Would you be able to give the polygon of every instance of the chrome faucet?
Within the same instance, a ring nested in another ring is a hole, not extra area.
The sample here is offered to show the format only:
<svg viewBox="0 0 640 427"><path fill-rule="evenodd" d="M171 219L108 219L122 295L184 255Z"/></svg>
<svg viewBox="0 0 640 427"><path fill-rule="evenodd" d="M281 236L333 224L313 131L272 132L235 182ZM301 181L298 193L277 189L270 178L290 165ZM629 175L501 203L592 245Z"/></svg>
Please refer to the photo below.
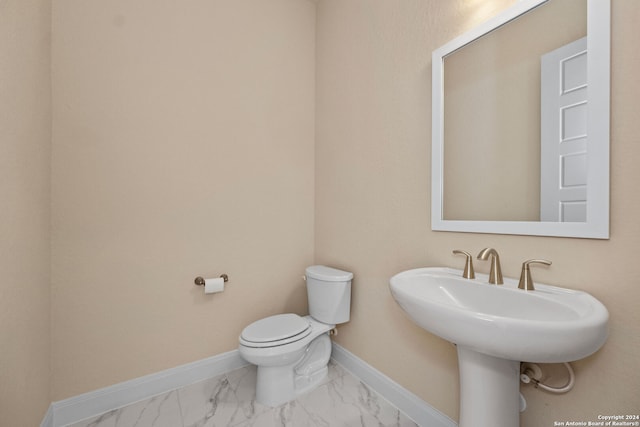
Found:
<svg viewBox="0 0 640 427"><path fill-rule="evenodd" d="M489 277L489 283L492 284L502 285L504 283L500 263L499 256L496 250L492 248L485 248L478 254L477 259L482 260L487 260L491 256L491 265Z"/></svg>

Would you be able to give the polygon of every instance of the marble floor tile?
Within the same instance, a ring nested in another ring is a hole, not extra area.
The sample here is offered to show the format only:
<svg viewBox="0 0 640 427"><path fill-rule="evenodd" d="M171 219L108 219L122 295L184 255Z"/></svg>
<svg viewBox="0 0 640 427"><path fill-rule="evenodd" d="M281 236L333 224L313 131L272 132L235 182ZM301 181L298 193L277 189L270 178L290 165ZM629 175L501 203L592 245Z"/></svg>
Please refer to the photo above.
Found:
<svg viewBox="0 0 640 427"><path fill-rule="evenodd" d="M330 361L328 375L324 382L316 388L292 401L275 408L264 406L255 401L256 366L250 365L217 377L205 380L162 395L109 412L97 417L74 424L68 427L358 427L416 427L417 425L374 391L336 363Z"/></svg>
<svg viewBox="0 0 640 427"><path fill-rule="evenodd" d="M99 416L70 425L70 427L183 427L182 419L176 391L172 391L114 410L110 411Z"/></svg>
<svg viewBox="0 0 640 427"><path fill-rule="evenodd" d="M210 379L182 388L178 392L185 427L205 427L232 426L252 418L258 413L271 409L255 402L255 386L256 370L254 366L247 366L218 377Z"/></svg>
<svg viewBox="0 0 640 427"><path fill-rule="evenodd" d="M343 367L333 361L333 359L329 359L331 360L328 363L328 371L327 382L331 381L337 378L339 378L347 373Z"/></svg>

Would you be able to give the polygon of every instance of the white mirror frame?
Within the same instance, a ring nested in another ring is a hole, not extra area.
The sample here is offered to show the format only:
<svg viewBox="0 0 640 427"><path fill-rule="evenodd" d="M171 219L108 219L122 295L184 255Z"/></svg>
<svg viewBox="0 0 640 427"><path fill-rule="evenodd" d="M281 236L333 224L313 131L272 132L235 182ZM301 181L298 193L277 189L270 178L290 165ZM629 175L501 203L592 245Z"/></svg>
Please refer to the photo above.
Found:
<svg viewBox="0 0 640 427"><path fill-rule="evenodd" d="M588 55L587 60L589 100L587 118L589 139L598 143L589 143L587 194L587 222L483 221L445 220L443 216L443 176L444 110L443 71L444 57L456 50L549 0L521 0L499 15L451 41L432 53L432 201L431 216L432 230L442 231L551 236L609 239L609 139L610 95L610 0L588 0L587 33Z"/></svg>

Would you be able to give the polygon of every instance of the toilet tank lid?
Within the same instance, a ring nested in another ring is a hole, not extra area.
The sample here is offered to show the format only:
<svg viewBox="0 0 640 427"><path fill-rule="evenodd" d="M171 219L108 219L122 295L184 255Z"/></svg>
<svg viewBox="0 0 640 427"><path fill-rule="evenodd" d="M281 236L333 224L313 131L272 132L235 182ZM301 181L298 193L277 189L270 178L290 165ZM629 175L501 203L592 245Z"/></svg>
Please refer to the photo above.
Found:
<svg viewBox="0 0 640 427"><path fill-rule="evenodd" d="M353 273L344 271L337 269L321 265L314 265L306 268L306 277L320 280L325 281L347 281L353 279Z"/></svg>

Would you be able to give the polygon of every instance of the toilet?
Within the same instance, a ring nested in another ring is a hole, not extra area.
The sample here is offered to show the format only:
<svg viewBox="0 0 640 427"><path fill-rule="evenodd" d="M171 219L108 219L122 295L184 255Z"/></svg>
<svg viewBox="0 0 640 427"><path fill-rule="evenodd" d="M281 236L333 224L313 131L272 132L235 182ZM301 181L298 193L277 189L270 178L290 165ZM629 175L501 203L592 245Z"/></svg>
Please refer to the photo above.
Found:
<svg viewBox="0 0 640 427"><path fill-rule="evenodd" d="M244 328L239 338L239 353L247 361L257 366L256 393L256 402L271 407L279 406L316 387L326 378L328 371L327 365L331 355L331 341L328 334L337 324L349 322L352 273L320 265L308 267L305 272L309 311L309 315L304 317L291 313L275 315L257 321Z"/></svg>

